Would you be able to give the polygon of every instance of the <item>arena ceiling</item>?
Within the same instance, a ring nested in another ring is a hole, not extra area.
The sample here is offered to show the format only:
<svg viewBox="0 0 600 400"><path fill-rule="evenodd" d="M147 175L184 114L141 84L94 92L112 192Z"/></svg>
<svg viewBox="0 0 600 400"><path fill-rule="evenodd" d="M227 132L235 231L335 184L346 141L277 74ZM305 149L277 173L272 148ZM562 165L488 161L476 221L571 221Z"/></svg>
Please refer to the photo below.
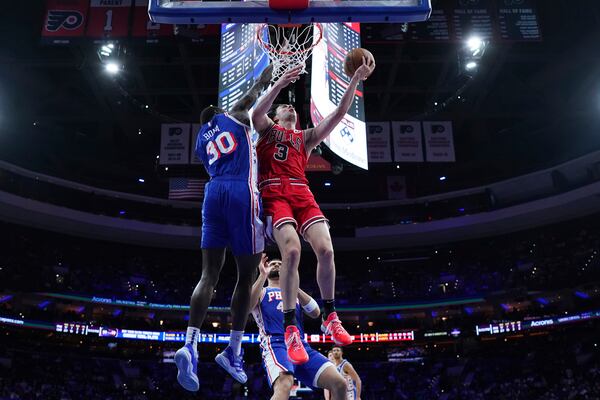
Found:
<svg viewBox="0 0 600 400"><path fill-rule="evenodd" d="M531 43L491 43L477 71L460 97L444 108L434 106L453 96L467 79L459 73L457 53L462 44L439 44L433 43L365 44L377 59L377 71L365 84L367 119L372 121L429 118L453 121L457 162L452 164L374 165L368 173L348 167L338 176L325 173L311 175L319 197L332 201L378 198L385 175L406 175L412 196L478 185L562 162L600 147L600 3L593 0L572 1L557 0L537 5L544 41ZM208 36L197 42L184 38L160 46L125 41L120 51L126 70L116 79L104 73L97 56L98 45L90 42L61 47L41 45L40 33L44 12L43 0L12 2L0 32L0 158L24 167L112 189L159 195L166 193L166 178L172 174L203 175L200 169L158 168L160 122L194 120L203 106L217 101L219 36ZM299 102L310 95L300 82L298 86ZM335 191L318 184L325 180L334 180ZM145 177L145 185L138 184L138 177ZM357 194L357 181L365 194ZM441 183L438 178L443 175L449 178Z"/></svg>

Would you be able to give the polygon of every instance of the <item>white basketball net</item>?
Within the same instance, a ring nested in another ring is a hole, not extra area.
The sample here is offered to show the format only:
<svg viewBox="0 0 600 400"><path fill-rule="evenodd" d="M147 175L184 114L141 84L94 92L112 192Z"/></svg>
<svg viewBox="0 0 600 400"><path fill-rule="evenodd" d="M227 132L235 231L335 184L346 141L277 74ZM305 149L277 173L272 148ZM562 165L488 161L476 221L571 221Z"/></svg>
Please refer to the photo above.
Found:
<svg viewBox="0 0 600 400"><path fill-rule="evenodd" d="M274 82L289 70L299 66L303 66L302 73L306 73L306 61L310 56L315 46L321 41L323 32L321 25L317 23L304 26L296 26L290 27L265 24L261 24L257 31L257 36L259 43L268 55L273 65L272 82Z"/></svg>

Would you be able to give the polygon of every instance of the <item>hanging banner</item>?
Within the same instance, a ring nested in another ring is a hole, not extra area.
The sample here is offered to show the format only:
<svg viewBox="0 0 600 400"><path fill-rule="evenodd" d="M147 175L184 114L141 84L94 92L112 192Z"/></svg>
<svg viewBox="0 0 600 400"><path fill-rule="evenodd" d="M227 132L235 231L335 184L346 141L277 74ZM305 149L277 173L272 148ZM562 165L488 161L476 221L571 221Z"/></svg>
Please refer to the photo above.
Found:
<svg viewBox="0 0 600 400"><path fill-rule="evenodd" d="M159 159L161 165L172 164L188 164L190 159L190 124L162 124L161 131L161 145Z"/></svg>
<svg viewBox="0 0 600 400"><path fill-rule="evenodd" d="M52 44L70 44L74 40L83 36L84 34L89 5L89 0L46 0L46 13L42 30L42 42Z"/></svg>
<svg viewBox="0 0 600 400"><path fill-rule="evenodd" d="M392 157L391 155L390 122L371 122L367 124L367 138L368 160L370 162L392 162Z"/></svg>
<svg viewBox="0 0 600 400"><path fill-rule="evenodd" d="M388 195L388 199L393 200L401 200L407 198L406 179L404 176L388 176L387 179Z"/></svg>
<svg viewBox="0 0 600 400"><path fill-rule="evenodd" d="M196 143L199 132L202 125L200 124L192 124L192 128L191 136L192 138L190 148L190 164L202 164L202 162L200 158L198 158L195 152L196 147Z"/></svg>
<svg viewBox="0 0 600 400"><path fill-rule="evenodd" d="M133 23L132 36L138 38L145 38L147 43L158 43L160 38L169 37L173 37L173 25L159 24L150 21L148 13L148 0L135 0L134 16Z"/></svg>
<svg viewBox="0 0 600 400"><path fill-rule="evenodd" d="M450 121L436 121L434 122L423 122L423 126L426 148L426 157L428 162L455 162L455 155L453 139L452 122Z"/></svg>
<svg viewBox="0 0 600 400"><path fill-rule="evenodd" d="M88 26L86 34L90 37L105 40L127 37L129 32L129 18L131 10L132 0L91 0Z"/></svg>
<svg viewBox="0 0 600 400"><path fill-rule="evenodd" d="M417 121L392 121L392 128L394 147L394 162L424 162L422 136L421 123Z"/></svg>

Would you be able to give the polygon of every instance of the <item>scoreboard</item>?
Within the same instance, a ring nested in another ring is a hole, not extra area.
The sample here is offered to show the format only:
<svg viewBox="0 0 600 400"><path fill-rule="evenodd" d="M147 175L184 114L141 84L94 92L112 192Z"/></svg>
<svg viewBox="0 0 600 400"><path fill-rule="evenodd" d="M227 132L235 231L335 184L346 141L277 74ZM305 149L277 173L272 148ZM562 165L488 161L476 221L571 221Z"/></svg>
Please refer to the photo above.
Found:
<svg viewBox="0 0 600 400"><path fill-rule="evenodd" d="M361 47L360 32L361 27L359 23L330 23L323 25L323 40L313 49L311 80L311 99L310 110L312 123L316 125L336 109L351 79L344 74L343 64L346 54L353 48ZM352 105L341 123L336 126L324 143L336 154L343 159L363 169L368 169L368 162L363 83L361 82L357 88Z"/></svg>
<svg viewBox="0 0 600 400"><path fill-rule="evenodd" d="M257 24L223 24L221 30L221 41L219 91L219 107L228 110L241 98L246 91L252 87L255 81L269 62L268 57L257 42L256 37Z"/></svg>

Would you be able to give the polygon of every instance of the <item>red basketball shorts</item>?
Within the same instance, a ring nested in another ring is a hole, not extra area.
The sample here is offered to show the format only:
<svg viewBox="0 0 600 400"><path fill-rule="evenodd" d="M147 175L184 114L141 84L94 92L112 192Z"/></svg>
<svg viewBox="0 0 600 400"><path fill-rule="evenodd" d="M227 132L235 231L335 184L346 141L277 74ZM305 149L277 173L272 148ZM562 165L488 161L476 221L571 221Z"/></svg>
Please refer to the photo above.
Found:
<svg viewBox="0 0 600 400"><path fill-rule="evenodd" d="M266 180L260 183L259 187L261 194L264 215L266 220L266 229L271 237L273 229L279 229L283 224L292 223L300 235L304 236L307 229L314 224L323 221L328 222L327 218L324 216L307 184L302 179L294 178L277 178Z"/></svg>

